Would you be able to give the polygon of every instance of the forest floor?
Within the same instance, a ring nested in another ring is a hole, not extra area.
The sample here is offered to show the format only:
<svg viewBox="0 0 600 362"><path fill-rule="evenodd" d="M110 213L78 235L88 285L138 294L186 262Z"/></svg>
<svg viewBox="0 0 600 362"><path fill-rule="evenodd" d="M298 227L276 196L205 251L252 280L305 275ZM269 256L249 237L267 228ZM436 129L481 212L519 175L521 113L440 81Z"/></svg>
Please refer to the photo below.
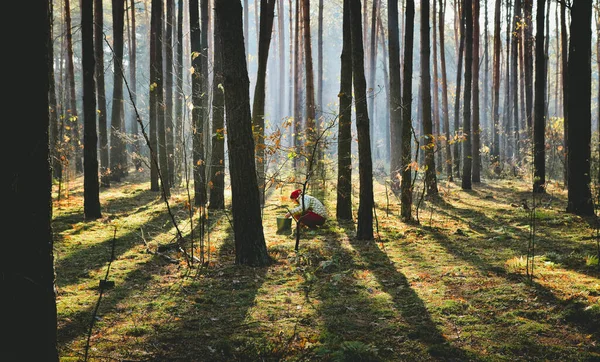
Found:
<svg viewBox="0 0 600 362"><path fill-rule="evenodd" d="M203 240L205 265L189 267L182 253L157 248L175 240L176 231L159 193L149 191L149 183L134 175L101 191L103 219L87 222L83 218L82 178L73 180L54 204L53 226L57 283L58 337L61 361L105 361L600 361L600 275L597 264L598 231L595 222L565 213L566 191L551 183L547 194L536 199L533 277L527 275L528 247L531 243L533 198L528 183L517 180L492 180L474 185L474 191L464 191L455 183L440 182L440 197L424 200L419 209L420 225L400 222L398 202L379 181L375 185L377 238L370 242L355 240L355 222L340 223L331 218L322 229L302 232L299 252L294 251L295 237L277 234L276 219L290 206L289 187L274 190L264 206L263 226L272 265L258 268L235 265L230 209L208 215ZM177 188L168 203L186 240L191 240L187 190ZM194 216L195 257L200 258L198 218ZM335 216L335 196L333 188L325 199L331 215ZM98 284L106 278L112 283L101 290Z"/></svg>

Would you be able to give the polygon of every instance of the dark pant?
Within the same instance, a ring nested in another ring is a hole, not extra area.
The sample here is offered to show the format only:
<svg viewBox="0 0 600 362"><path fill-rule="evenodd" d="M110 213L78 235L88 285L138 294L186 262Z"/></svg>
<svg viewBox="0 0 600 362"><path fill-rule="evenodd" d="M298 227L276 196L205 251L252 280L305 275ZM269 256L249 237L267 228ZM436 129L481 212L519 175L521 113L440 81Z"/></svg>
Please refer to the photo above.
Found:
<svg viewBox="0 0 600 362"><path fill-rule="evenodd" d="M323 225L326 220L325 218L309 210L305 212L303 216L299 218L301 224L303 224L311 228L315 228L315 227Z"/></svg>

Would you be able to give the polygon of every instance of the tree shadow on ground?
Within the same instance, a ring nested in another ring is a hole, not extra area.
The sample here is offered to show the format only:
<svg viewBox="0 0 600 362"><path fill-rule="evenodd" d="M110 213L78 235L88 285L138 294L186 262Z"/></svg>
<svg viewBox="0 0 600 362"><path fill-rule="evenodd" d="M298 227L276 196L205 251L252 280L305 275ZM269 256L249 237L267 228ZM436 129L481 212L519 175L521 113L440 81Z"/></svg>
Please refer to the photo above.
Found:
<svg viewBox="0 0 600 362"><path fill-rule="evenodd" d="M423 344L431 358L449 361L471 361L478 360L478 357L469 352L455 346L446 340L433 320L423 301L412 288L405 275L398 271L386 253L379 248L375 241L362 241L355 238L352 230L346 228L346 233L353 248L359 253L361 258L366 262L368 269L374 273L383 291L390 295L395 306L409 326L408 339L417 340Z"/></svg>

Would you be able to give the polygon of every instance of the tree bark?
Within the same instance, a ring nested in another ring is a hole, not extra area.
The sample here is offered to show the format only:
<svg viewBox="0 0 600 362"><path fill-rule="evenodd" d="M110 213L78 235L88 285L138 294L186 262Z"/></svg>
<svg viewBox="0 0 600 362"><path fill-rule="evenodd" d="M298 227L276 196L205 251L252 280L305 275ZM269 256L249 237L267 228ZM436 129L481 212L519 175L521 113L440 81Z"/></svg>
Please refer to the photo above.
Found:
<svg viewBox="0 0 600 362"><path fill-rule="evenodd" d="M560 27L561 35L561 66L563 89L562 93L563 113L563 122L564 126L563 130L564 134L564 145L563 149L564 165L564 180L565 186L568 186L568 181L569 159L568 155L569 151L569 126L568 128L569 120L569 86L568 53L569 45L567 37L566 14L566 7L563 2L561 5L561 23Z"/></svg>
<svg viewBox="0 0 600 362"><path fill-rule="evenodd" d="M82 59L83 77L83 96L84 118L84 216L86 220L94 220L102 217L99 197L98 158L97 150L98 142L98 138L96 124L96 86L94 74L96 65L94 54L94 36L93 21L94 17L93 4L93 0L83 0L81 4Z"/></svg>
<svg viewBox="0 0 600 362"><path fill-rule="evenodd" d="M479 55L480 47L480 28L479 24L480 20L480 8L479 1L473 1L473 75L472 100L473 104L472 119L472 182L479 183L481 180L480 172L481 168L481 161L480 148L481 142L480 138L481 134L480 119L480 89L479 85L480 75L480 59Z"/></svg>
<svg viewBox="0 0 600 362"><path fill-rule="evenodd" d="M221 37L224 90L226 110L227 138L232 195L232 210L235 245L236 263L253 266L263 266L269 264L270 260L267 250L262 225L258 187L255 170L254 145L251 122L249 91L249 82L246 62L242 23L242 12L240 0L215 0L215 16Z"/></svg>
<svg viewBox="0 0 600 362"><path fill-rule="evenodd" d="M216 15L214 18L214 60L213 73L212 126L213 130L210 175L209 209L225 209L224 193L225 185L225 158L224 147L225 143L224 112L224 98L222 58L222 54L218 21Z"/></svg>
<svg viewBox="0 0 600 362"><path fill-rule="evenodd" d="M500 75L501 53L500 25L501 19L501 0L495 0L494 31L494 40L493 45L494 49L493 72L492 112L493 120L491 159L492 164L495 174L499 175L501 170L500 167L500 117L499 113L500 91Z"/></svg>
<svg viewBox="0 0 600 362"><path fill-rule="evenodd" d="M465 40L465 27L464 12L458 11L456 17L460 18L459 23L459 42L457 58L458 58L456 76L456 89L454 107L454 149L454 153L453 157L454 161L454 168L457 178L461 178L461 170L460 166L461 162L461 148L460 107L460 102L462 79L463 64ZM458 0L462 3L465 0ZM464 8L463 4L462 8Z"/></svg>
<svg viewBox="0 0 600 362"><path fill-rule="evenodd" d="M14 241L5 239L0 257L2 268L2 297L0 303L0 314L2 334L2 359L8 361L59 361L57 342L57 320L52 229L52 208L49 139L49 107L48 94L49 90L50 38L50 1L16 2L4 3L4 19L12 18L11 28L18 36L6 36L3 44L21 56L6 57L4 65L20 77L10 77L7 85L11 90L3 95L3 102L13 108L27 111L27 118L5 123L3 131L11 137L9 145L2 149L11 154L6 160L5 173L8 196L7 212L2 219L2 229L16 231ZM24 56L34 48L37 54L24 61ZM19 227L25 222L27 227Z"/></svg>
<svg viewBox="0 0 600 362"><path fill-rule="evenodd" d="M107 110L105 86L104 65L104 53L103 49L104 43L104 39L103 28L104 24L103 15L103 6L101 0L94 0L95 54L95 58L98 65L95 70L96 74L97 99L98 115L98 127L100 159L100 173L101 177L100 182L103 187L109 187L110 183L109 170L110 170L107 123Z"/></svg>
<svg viewBox="0 0 600 362"><path fill-rule="evenodd" d="M590 216L594 214L590 185L591 178L590 171L591 147L591 32L592 0L581 0L573 3L571 10L571 19L568 66L569 86L570 95L568 101L568 107L569 121L567 125L569 137L568 142L568 201L567 212L579 215Z"/></svg>
<svg viewBox="0 0 600 362"><path fill-rule="evenodd" d="M389 58L390 99L389 100L390 116L389 120L390 126L390 175L391 187L394 192L398 192L400 188L402 170L402 109L401 105L402 99L400 57L400 47L398 23L398 0L388 0L388 36Z"/></svg>
<svg viewBox="0 0 600 362"><path fill-rule="evenodd" d="M448 89L445 49L445 14L446 0L439 0L439 19L438 24L439 28L440 48L440 60L442 80L441 87L442 85L442 113L445 136L444 147L445 145L446 169L446 173L449 181L453 182L452 156L450 142L449 104L448 99Z"/></svg>
<svg viewBox="0 0 600 362"><path fill-rule="evenodd" d="M429 0L421 0L421 26L420 31L421 51L420 60L421 74L422 104L423 108L422 112L425 152L425 163L426 167L425 174L425 181L428 195L433 195L438 193L435 161L435 145L432 122L431 80L430 71L430 57L429 16L430 9Z"/></svg>
<svg viewBox="0 0 600 362"><path fill-rule="evenodd" d="M175 163L174 160L174 140L173 123L174 114L173 109L174 105L173 100L174 67L173 41L173 28L175 21L174 4L174 0L166 0L166 18L165 25L166 29L165 44L165 128L167 167L164 175L165 181L171 187L175 185L174 172Z"/></svg>
<svg viewBox="0 0 600 362"><path fill-rule="evenodd" d="M68 118L69 123L71 130L71 147L72 152L69 158L73 160L75 165L75 169L77 173L83 172L82 154L80 144L81 141L80 136L80 124L77 107L77 102L75 84L74 56L73 45L73 40L71 20L70 0L64 0L66 30L67 46L67 71L69 99L70 116Z"/></svg>
<svg viewBox="0 0 600 362"><path fill-rule="evenodd" d="M536 24L535 65L535 108L534 112L535 116L533 133L534 139L534 170L533 193L545 193L545 158L546 154L545 149L545 126L546 122L545 118L546 102L546 59L544 45L545 0L537 0Z"/></svg>
<svg viewBox="0 0 600 362"><path fill-rule="evenodd" d="M124 109L123 100L123 63L124 41L124 5L125 0L112 0L113 32L113 49L114 53L113 64L114 71L113 84L113 91L111 115L110 156L110 165L112 180L119 182L128 174L127 158L124 140L124 134L125 130L123 116Z"/></svg>
<svg viewBox="0 0 600 362"><path fill-rule="evenodd" d="M473 11L472 0L464 0L465 24L465 38L466 42L465 57L465 85L463 115L463 132L464 136L463 159L463 167L461 187L466 190L472 189L472 144L471 121L471 103L473 71L474 66L473 61Z"/></svg>
<svg viewBox="0 0 600 362"><path fill-rule="evenodd" d="M192 102L193 106L192 113L192 118L193 152L194 202L196 206L204 206L206 202L205 162L204 141L204 115L202 111L202 98L203 94L201 74L202 75L200 54L202 50L200 17L198 0L190 0L189 8L190 14L190 44L192 56L191 64L193 69L192 80Z"/></svg>
<svg viewBox="0 0 600 362"><path fill-rule="evenodd" d="M341 57L340 85L339 100L338 135L338 163L336 217L340 220L352 220L352 182L351 148L352 138L351 130L352 122L352 47L350 9L350 0L343 0L343 43Z"/></svg>
<svg viewBox="0 0 600 362"><path fill-rule="evenodd" d="M274 16L274 12L275 0L261 0L260 32L259 36L258 53L258 68L254 94L252 114L252 120L254 136L257 171L257 178L261 199L261 203L264 203L266 162L265 161L265 122L264 118L265 110L265 101L267 66Z"/></svg>
<svg viewBox="0 0 600 362"><path fill-rule="evenodd" d="M360 0L350 0L351 16L353 86L355 98L356 116L356 124L358 139L359 177L360 187L358 217L358 221L356 237L360 240L373 240L373 215L374 199L373 195L372 166L369 119L367 103L367 97L366 82L364 68L364 56L362 36L362 25Z"/></svg>
<svg viewBox="0 0 600 362"><path fill-rule="evenodd" d="M402 174L401 185L401 216L403 221L408 222L412 221L412 191L411 173L412 169L410 166L411 162L411 146L412 124L411 114L412 94L413 51L414 35L414 23L415 7L414 0L406 0L405 19L404 48L403 75L402 116L402 127L401 131L402 135L402 159L401 170Z"/></svg>

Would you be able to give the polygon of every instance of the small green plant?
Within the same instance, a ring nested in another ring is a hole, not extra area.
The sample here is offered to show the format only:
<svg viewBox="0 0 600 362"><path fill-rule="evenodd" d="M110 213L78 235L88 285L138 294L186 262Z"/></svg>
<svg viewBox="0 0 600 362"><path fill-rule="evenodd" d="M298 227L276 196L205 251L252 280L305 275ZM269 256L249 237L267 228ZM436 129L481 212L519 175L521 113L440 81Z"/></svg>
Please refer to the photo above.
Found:
<svg viewBox="0 0 600 362"><path fill-rule="evenodd" d="M373 362L382 360L377 356L377 349L373 346L364 343L359 341L346 341L341 343L339 350L333 353L333 360L337 362Z"/></svg>
<svg viewBox="0 0 600 362"><path fill-rule="evenodd" d="M507 271L512 272L517 272L525 268L527 264L527 260L522 256L518 256L520 257L513 257L513 258L506 261L505 264Z"/></svg>
<svg viewBox="0 0 600 362"><path fill-rule="evenodd" d="M598 256L594 255L588 255L584 258L585 260L586 266L593 267L593 266L597 266L599 263L599 261Z"/></svg>

